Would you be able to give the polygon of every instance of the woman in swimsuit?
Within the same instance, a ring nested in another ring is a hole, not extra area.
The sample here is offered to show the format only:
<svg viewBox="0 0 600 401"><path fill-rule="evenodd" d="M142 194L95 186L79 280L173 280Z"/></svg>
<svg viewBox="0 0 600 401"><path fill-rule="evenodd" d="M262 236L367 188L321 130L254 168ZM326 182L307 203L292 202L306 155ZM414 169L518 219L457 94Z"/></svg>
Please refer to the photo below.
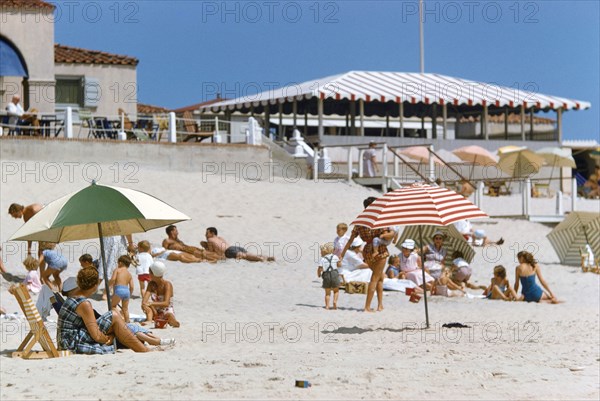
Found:
<svg viewBox="0 0 600 401"><path fill-rule="evenodd" d="M391 240L395 235L394 230L376 229L372 229L362 226L354 226L353 230L349 239L340 255L340 261L337 266L341 268L341 261L350 246L358 235L366 244L363 250L363 254L364 260L372 271L372 274L368 289L364 311L372 313L371 304L375 291L377 291L378 306L377 311L383 310L383 288L384 270L387 259L389 255L386 245L380 244L375 251L372 239L379 238L386 240ZM362 201L365 209L378 198L370 197Z"/></svg>
<svg viewBox="0 0 600 401"><path fill-rule="evenodd" d="M541 269L534 258L532 254L526 251L520 251L517 255L520 265L516 267L514 289L517 294L520 283L522 286L522 294L519 300L523 300L527 302L538 302L542 301L554 303L559 303L548 286L541 273ZM536 275L547 293L542 290L535 280Z"/></svg>

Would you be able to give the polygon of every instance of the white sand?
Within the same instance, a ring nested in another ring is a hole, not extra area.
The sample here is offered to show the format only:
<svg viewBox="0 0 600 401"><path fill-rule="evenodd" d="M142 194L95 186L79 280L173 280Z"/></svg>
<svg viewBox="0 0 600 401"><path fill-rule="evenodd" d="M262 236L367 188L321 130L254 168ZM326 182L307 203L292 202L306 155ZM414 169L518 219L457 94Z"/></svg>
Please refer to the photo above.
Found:
<svg viewBox="0 0 600 401"><path fill-rule="evenodd" d="M392 399L599 399L599 276L562 265L545 236L552 228L520 220L493 219L476 223L476 227L485 228L490 238L504 237L506 242L501 248L476 249L474 282L488 284L494 264L504 264L513 283L516 252L526 247L535 252L550 287L564 304L552 305L434 297L429 304L431 331L411 330L424 324L424 304L411 304L403 293L385 293L385 311L373 314L363 313L364 295L340 294L339 311L326 311L315 262L318 244L334 239L336 222L349 221L360 211L363 198L377 193L348 183L287 182L281 178L270 182L237 182L230 175L224 183L217 176L204 183L199 175L145 170L137 173L138 184L113 183L149 192L191 216L192 221L179 224L180 237L190 244L202 240L206 226L216 226L224 237L252 249L253 242L266 254L269 242L275 242L276 263L269 264L228 261L214 265L186 265L168 262L167 278L174 282L176 311L183 327L155 331L159 336L177 338L177 346L162 353L136 354L128 350L105 356L77 356L52 360L30 361L10 358L28 329L3 320L1 324L0 399ZM35 183L9 179L2 183L2 221L1 234L8 271L18 276L26 275L19 262L24 255L13 252L16 244L24 252L24 243L6 243L22 222L10 218L5 212L11 202L47 202L84 186L84 182ZM87 241L60 249L72 260L65 277L77 274L77 261ZM6 290L10 283L1 280L1 305L10 312L19 311L17 302ZM134 236L136 242L144 238L158 244L165 235L162 229ZM463 322L473 329L442 330L442 323ZM294 379L311 381L311 389L294 388ZM130 311L140 313L140 298L134 299ZM105 303L93 301L97 309L105 311Z"/></svg>

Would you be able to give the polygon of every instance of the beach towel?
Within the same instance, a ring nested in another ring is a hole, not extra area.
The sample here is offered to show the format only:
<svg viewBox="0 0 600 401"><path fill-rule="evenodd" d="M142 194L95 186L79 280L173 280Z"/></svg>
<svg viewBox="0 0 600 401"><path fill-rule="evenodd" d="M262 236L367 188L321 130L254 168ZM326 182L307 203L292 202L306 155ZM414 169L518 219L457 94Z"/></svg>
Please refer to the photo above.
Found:
<svg viewBox="0 0 600 401"><path fill-rule="evenodd" d="M389 291L395 291L406 292L406 288L417 288L416 284L410 280L400 279L393 278L393 279L388 278L384 278L383 285L383 289Z"/></svg>

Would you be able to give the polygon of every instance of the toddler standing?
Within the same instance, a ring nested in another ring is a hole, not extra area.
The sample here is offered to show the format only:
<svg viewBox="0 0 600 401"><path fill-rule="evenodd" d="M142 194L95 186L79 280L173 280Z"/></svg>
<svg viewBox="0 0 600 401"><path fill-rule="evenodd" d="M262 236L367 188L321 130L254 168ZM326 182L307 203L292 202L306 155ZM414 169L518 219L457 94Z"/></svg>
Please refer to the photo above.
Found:
<svg viewBox="0 0 600 401"><path fill-rule="evenodd" d="M323 281L322 287L325 291L325 308L330 310L329 303L332 290L333 292L333 309L337 309L337 302L339 294L340 278L339 274L337 270L337 266L339 259L334 253L334 248L333 243L326 243L320 247L321 255L322 256L317 272L318 277L321 277Z"/></svg>
<svg viewBox="0 0 600 401"><path fill-rule="evenodd" d="M38 270L39 264L38 260L30 256L23 261L23 263L28 273L26 277L23 282L26 286L29 291L37 295L42 289L42 285L39 274Z"/></svg>
<svg viewBox="0 0 600 401"><path fill-rule="evenodd" d="M133 278L127 269L128 269L131 263L130 257L126 255L121 255L118 260L117 267L113 272L113 274L109 282L109 287L114 287L113 292L114 294L112 300L112 308L115 308L121 301L123 315L126 323L130 323L128 307L130 297L133 290Z"/></svg>
<svg viewBox="0 0 600 401"><path fill-rule="evenodd" d="M153 258L150 252L151 248L150 243L145 240L138 243L138 264L136 267L136 273L138 278L140 289L141 297L144 298L146 282L150 283L150 278L149 269L153 262Z"/></svg>

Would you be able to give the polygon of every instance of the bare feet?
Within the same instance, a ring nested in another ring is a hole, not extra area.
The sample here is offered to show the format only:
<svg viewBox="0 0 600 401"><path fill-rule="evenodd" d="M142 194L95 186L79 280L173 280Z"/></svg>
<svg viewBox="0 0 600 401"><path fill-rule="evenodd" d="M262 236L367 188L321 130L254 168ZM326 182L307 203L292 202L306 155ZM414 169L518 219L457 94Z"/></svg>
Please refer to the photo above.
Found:
<svg viewBox="0 0 600 401"><path fill-rule="evenodd" d="M329 305L326 305L325 308L327 310L331 309L330 308Z"/></svg>
<svg viewBox="0 0 600 401"><path fill-rule="evenodd" d="M364 312L375 312L370 308L366 308L365 307Z"/></svg>
<svg viewBox="0 0 600 401"><path fill-rule="evenodd" d="M337 305L335 302L333 305L333 309L336 310L337 310Z"/></svg>
<svg viewBox="0 0 600 401"><path fill-rule="evenodd" d="M383 311L384 309L382 305L380 305L379 307L378 305L377 311Z"/></svg>
<svg viewBox="0 0 600 401"><path fill-rule="evenodd" d="M274 262L275 260L275 258L273 257L267 257L267 261L270 262Z"/></svg>
<svg viewBox="0 0 600 401"><path fill-rule="evenodd" d="M169 325L170 325L175 328L176 328L180 327L180 323L177 320L174 315L170 314L168 320Z"/></svg>
<svg viewBox="0 0 600 401"><path fill-rule="evenodd" d="M148 320L144 321L140 323L142 326L150 325L148 324L154 323L152 321Z"/></svg>

